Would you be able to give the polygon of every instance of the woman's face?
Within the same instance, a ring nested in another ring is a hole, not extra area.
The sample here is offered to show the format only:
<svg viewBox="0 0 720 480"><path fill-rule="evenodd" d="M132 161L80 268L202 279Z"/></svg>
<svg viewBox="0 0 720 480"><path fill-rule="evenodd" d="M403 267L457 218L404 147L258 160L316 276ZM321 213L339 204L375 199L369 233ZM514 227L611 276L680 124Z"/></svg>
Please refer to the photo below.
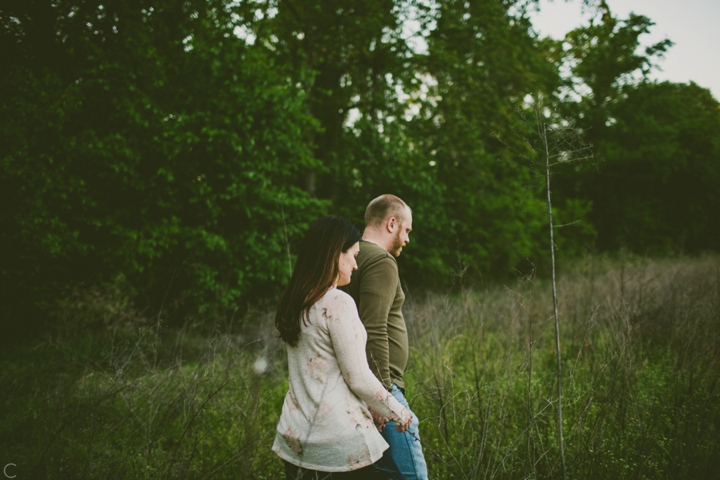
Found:
<svg viewBox="0 0 720 480"><path fill-rule="evenodd" d="M336 286L343 286L350 283L352 272L357 269L357 265L356 258L359 252L359 242L357 242L349 248L346 252L340 252L338 267L339 272Z"/></svg>

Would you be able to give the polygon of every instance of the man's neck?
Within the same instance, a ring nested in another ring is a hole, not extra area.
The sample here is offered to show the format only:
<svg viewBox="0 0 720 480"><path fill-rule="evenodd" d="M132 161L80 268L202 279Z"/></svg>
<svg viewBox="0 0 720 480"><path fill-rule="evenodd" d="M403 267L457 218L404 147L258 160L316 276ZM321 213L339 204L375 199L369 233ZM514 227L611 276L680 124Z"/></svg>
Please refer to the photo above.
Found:
<svg viewBox="0 0 720 480"><path fill-rule="evenodd" d="M387 247L380 236L375 232L371 230L366 229L363 234L362 239L364 241L372 243L378 246L386 251L388 251Z"/></svg>

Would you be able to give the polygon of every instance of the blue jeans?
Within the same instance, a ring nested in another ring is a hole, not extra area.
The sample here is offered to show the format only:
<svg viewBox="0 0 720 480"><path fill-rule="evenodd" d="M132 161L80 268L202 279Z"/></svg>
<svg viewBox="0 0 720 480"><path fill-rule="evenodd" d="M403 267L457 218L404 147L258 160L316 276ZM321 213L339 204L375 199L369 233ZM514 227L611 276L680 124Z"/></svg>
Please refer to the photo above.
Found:
<svg viewBox="0 0 720 480"><path fill-rule="evenodd" d="M390 447L385 453L385 455L390 455L399 469L405 480L428 480L427 465L423 453L419 433L419 422L416 416L411 411L403 393L395 384L393 384L391 393L399 403L408 409L412 415L412 419L410 427L406 432L400 432L396 431L394 422L388 422L382 431L382 435Z"/></svg>

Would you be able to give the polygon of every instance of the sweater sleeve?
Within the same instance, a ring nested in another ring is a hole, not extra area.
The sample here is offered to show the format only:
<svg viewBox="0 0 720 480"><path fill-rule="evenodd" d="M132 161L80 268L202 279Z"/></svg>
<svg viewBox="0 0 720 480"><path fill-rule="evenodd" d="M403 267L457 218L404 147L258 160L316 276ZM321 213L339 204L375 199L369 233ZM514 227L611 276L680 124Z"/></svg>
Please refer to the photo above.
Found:
<svg viewBox="0 0 720 480"><path fill-rule="evenodd" d="M354 302L350 296L338 291L327 306L327 325L334 351L344 379L351 390L374 410L392 420L401 420L405 409L386 389L369 368L365 352L363 325L360 320Z"/></svg>
<svg viewBox="0 0 720 480"><path fill-rule="evenodd" d="M393 304L399 279L397 265L393 259L385 257L367 266L364 271L358 295L358 311L367 332L368 337L366 351L368 363L373 372L389 391L392 385L390 370L388 325L388 316Z"/></svg>

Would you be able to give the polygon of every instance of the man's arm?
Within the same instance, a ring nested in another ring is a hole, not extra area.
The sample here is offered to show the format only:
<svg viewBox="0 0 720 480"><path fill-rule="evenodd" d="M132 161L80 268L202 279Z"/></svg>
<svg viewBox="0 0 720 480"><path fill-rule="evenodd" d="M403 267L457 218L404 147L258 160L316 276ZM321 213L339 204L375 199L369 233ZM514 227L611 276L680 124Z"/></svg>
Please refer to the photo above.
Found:
<svg viewBox="0 0 720 480"><path fill-rule="evenodd" d="M361 281L358 296L358 312L368 334L366 350L368 362L373 372L389 391L392 385L389 364L388 315L393 303L399 280L396 261L389 257L385 257L365 267Z"/></svg>

